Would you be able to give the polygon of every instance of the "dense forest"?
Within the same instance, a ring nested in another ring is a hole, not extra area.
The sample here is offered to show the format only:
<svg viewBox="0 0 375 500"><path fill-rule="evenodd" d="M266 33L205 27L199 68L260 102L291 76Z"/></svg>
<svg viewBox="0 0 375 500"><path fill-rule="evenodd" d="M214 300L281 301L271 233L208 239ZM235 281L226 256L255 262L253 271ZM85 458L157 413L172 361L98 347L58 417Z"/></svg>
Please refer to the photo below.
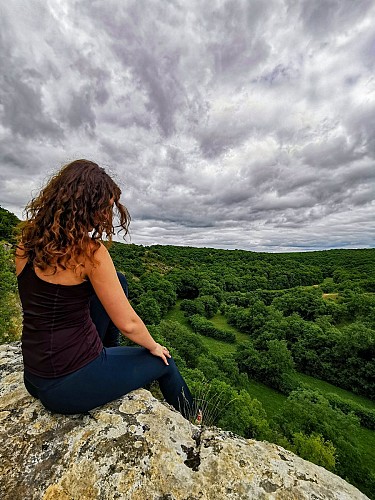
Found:
<svg viewBox="0 0 375 500"><path fill-rule="evenodd" d="M303 253L271 254L245 251L156 245L148 247L131 244L112 243L110 252L118 270L125 274L129 283L130 301L157 340L167 345L194 394L202 411L202 425L215 425L249 438L264 439L278 444L342 476L375 499L375 265L375 249L349 250L333 250ZM8 342L20 336L20 313L17 297L11 245L0 244L0 341ZM0 208L0 241L14 243L13 228L18 220L11 213ZM157 387L153 385L150 389L159 397ZM134 345L124 337L124 345Z"/></svg>

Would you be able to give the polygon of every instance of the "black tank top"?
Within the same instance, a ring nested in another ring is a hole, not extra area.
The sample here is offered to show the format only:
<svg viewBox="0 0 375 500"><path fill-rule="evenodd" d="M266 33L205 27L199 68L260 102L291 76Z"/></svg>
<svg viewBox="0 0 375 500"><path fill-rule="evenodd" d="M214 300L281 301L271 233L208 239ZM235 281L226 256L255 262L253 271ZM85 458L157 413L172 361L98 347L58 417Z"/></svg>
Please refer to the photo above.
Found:
<svg viewBox="0 0 375 500"><path fill-rule="evenodd" d="M90 316L89 302L93 289L89 281L74 285L64 285L49 283L38 277L34 271L32 264L28 262L18 277L18 287L23 310L22 350L25 369L31 373L40 377L51 378L62 376L73 372L82 367L97 357L101 353L103 346L95 326Z"/></svg>

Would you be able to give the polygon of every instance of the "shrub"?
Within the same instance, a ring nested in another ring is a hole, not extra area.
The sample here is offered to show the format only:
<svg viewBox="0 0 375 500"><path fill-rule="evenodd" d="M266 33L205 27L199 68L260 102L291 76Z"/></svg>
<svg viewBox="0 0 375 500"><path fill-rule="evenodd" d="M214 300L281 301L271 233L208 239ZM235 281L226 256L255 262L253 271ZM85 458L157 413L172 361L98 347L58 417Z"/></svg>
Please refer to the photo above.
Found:
<svg viewBox="0 0 375 500"><path fill-rule="evenodd" d="M199 315L194 315L189 317L189 321L194 331L203 335L227 342L234 343L236 340L235 334L232 332L221 330L215 327L211 322L207 320L203 317Z"/></svg>

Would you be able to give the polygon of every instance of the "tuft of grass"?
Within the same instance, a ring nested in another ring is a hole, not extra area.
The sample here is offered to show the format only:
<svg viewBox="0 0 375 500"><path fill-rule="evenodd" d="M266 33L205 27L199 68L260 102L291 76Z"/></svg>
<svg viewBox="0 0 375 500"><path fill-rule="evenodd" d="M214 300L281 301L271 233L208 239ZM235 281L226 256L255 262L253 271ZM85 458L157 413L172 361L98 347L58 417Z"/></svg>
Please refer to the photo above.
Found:
<svg viewBox="0 0 375 500"><path fill-rule="evenodd" d="M184 399L184 404L180 407L180 411L189 421L195 425L208 427L216 425L217 422L220 416L230 404L238 398L235 397L229 401L225 401L224 395L213 388L210 382L204 381L203 383L195 393L193 399L193 405L191 406L185 396Z"/></svg>

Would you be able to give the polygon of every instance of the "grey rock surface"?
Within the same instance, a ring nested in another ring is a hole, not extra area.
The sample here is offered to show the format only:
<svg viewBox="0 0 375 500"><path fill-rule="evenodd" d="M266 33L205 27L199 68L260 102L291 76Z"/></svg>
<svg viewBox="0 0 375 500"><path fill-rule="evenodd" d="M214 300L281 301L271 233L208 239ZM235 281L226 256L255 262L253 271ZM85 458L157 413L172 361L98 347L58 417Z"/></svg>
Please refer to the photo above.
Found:
<svg viewBox="0 0 375 500"><path fill-rule="evenodd" d="M177 412L153 397L150 392L140 389L85 415L66 416L50 413L24 389L22 378L22 358L19 344L0 345L0 490L2 500L34 499L53 500L110 500L114 499L155 500L237 499L318 500L332 499L343 500L362 500L368 498L342 479L320 467L306 461L276 445L242 438L217 428L199 428L187 421Z"/></svg>

